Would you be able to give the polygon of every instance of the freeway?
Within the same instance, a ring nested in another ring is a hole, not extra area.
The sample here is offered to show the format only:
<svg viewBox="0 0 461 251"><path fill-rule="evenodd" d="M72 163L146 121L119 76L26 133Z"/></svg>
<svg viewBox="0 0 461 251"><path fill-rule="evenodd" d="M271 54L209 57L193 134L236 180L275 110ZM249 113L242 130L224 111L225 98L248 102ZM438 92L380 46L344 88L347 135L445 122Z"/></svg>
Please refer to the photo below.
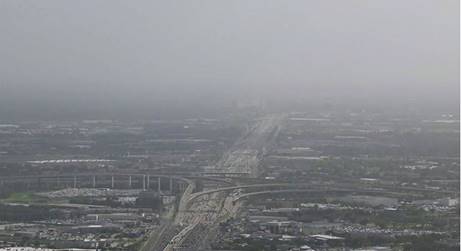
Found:
<svg viewBox="0 0 461 251"><path fill-rule="evenodd" d="M293 183L291 187L297 187L294 189L289 189L269 190L253 192L238 194L231 199L233 204L237 203L243 199L251 197L272 194L288 194L290 195L302 193L319 193L323 194L328 193L335 193L358 194L372 194L376 195L393 197L397 196L400 197L404 197L410 195L416 196L419 194L430 192L442 194L449 194L450 191L443 190L425 189L411 188L399 186L382 186L371 188L359 188L352 186L337 186L333 189L326 187L328 186L320 185L310 186L309 188L302 184L297 184Z"/></svg>
<svg viewBox="0 0 461 251"><path fill-rule="evenodd" d="M179 226L175 226L168 222L166 222L161 225L159 229L151 232L147 240L141 248L140 251L162 250L167 246L169 242L180 230Z"/></svg>
<svg viewBox="0 0 461 251"><path fill-rule="evenodd" d="M230 217L234 217L238 210L239 203L232 203L232 197L228 195L230 191L244 187L248 188L255 187L287 186L287 184L256 184L244 186L229 186L199 193L198 194L184 193L181 199L178 212L175 219L176 224L186 226L183 230L173 238L163 251L170 251L182 248L187 248L190 250L197 250L207 245L206 239L213 235L212 230L216 226ZM245 173L250 177L258 177L259 171L260 160L270 149L279 132L284 117L279 115L272 115L257 120L241 138L237 140L228 152L224 154L220 161L216 165L216 171L224 173ZM208 195L205 200L197 200L200 196ZM205 240L198 242L196 240Z"/></svg>
<svg viewBox="0 0 461 251"><path fill-rule="evenodd" d="M260 160L264 154L266 154L270 149L280 130L284 117L280 115L271 115L257 120L255 124L248 129L248 130L221 159L215 167L225 172L247 173L252 177L257 177L259 173L258 169Z"/></svg>
<svg viewBox="0 0 461 251"><path fill-rule="evenodd" d="M224 187L193 194L195 187L195 182L187 182L188 185L183 194L180 200L174 220L170 226L166 226L159 234L152 234L144 246L142 251L157 251L159 250L170 251L177 249L186 248L189 250L197 250L207 245L206 239L213 235L212 230L221 222L231 217L235 216L238 210L239 203L233 203L232 198L229 194L230 191L242 188L259 188L280 187L289 186L289 184L258 184L237 186L232 182L225 179L218 179L215 177L257 177L259 172L258 168L262 157L269 150L278 134L282 122L284 118L279 115L272 115L256 120L252 126L235 143L216 165L215 172L210 173L194 174L195 178L200 178L204 182L210 181L217 182ZM198 200L196 199L206 195L206 199ZM190 175L188 181L195 180ZM205 176L213 176L208 178Z"/></svg>

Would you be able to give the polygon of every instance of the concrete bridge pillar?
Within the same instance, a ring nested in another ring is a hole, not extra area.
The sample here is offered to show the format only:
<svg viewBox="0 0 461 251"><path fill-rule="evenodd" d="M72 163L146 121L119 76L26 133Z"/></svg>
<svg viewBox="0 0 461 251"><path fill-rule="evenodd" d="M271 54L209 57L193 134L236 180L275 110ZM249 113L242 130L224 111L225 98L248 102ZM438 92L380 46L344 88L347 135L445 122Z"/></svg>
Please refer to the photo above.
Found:
<svg viewBox="0 0 461 251"><path fill-rule="evenodd" d="M161 193L161 177L158 177L158 188L157 189L158 193Z"/></svg>
<svg viewBox="0 0 461 251"><path fill-rule="evenodd" d="M173 179L171 176L169 179L169 189L170 193L173 193Z"/></svg>
<svg viewBox="0 0 461 251"><path fill-rule="evenodd" d="M77 188L77 176L73 176L73 188Z"/></svg>
<svg viewBox="0 0 461 251"><path fill-rule="evenodd" d="M92 183L94 189L96 186L96 176L93 176L92 179Z"/></svg>
<svg viewBox="0 0 461 251"><path fill-rule="evenodd" d="M111 177L111 188L114 189L115 187L115 182L113 174Z"/></svg>
<svg viewBox="0 0 461 251"><path fill-rule="evenodd" d="M150 188L150 175L147 175L147 190L151 189Z"/></svg>
<svg viewBox="0 0 461 251"><path fill-rule="evenodd" d="M130 189L132 186L132 178L130 174L129 179L129 183L128 181L129 185L128 183Z"/></svg>
<svg viewBox="0 0 461 251"><path fill-rule="evenodd" d="M142 179L143 190L146 190L146 175L144 175L143 174Z"/></svg>

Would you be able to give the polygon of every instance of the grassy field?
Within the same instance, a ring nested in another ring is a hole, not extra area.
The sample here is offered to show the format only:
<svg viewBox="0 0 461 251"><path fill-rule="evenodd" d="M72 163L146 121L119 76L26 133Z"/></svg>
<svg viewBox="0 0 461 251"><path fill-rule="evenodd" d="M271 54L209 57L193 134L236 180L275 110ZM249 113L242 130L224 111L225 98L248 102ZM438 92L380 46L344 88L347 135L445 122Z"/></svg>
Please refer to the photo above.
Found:
<svg viewBox="0 0 461 251"><path fill-rule="evenodd" d="M46 202L47 200L46 198L39 196L33 193L27 192L20 192L18 193L13 193L8 197L0 201L2 201L8 203L35 203Z"/></svg>

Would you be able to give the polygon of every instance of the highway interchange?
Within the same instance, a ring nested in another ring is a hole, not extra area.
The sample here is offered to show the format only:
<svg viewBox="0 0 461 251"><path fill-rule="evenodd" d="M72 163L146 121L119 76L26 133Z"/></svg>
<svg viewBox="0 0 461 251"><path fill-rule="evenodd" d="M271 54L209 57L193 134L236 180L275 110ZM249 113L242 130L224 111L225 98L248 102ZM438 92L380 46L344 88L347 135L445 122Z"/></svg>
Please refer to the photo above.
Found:
<svg viewBox="0 0 461 251"><path fill-rule="evenodd" d="M151 232L140 250L145 251L203 250L209 249L209 244L215 238L219 224L237 216L239 209L245 198L270 194L289 193L287 194L326 192L337 193L349 193L354 192L380 194L403 192L430 192L445 193L444 189L436 191L429 189L398 187L388 187L382 184L371 187L362 186L359 190L353 186L348 186L350 182L344 177L340 177L341 181L336 183L334 189L329 189L327 181L324 185L320 182L309 184L284 183L261 179L261 160L271 149L274 145L279 132L284 123L285 117L280 115L273 115L257 119L223 156L216 164L213 170L202 173L163 173L147 172L141 173L134 170L127 170L123 173L84 173L54 176L34 176L10 177L6 179L0 179L0 186L8 186L9 182L22 182L29 185L33 184L40 185L40 182L65 182L73 187L80 186L91 186L96 187L96 182L102 185L116 187L121 185L146 189L160 189L160 185L153 187L154 181L158 180L157 184L169 180L170 184L173 180L181 186L182 195L173 213L166 218L162 220L159 228ZM198 180L206 185L207 189L199 192L196 186Z"/></svg>
<svg viewBox="0 0 461 251"><path fill-rule="evenodd" d="M189 250L199 250L207 245L207 240L212 238L212 229L220 223L232 217L235 217L238 210L239 203L233 203L233 195L229 192L240 187L232 187L228 188L219 188L213 191L196 194L192 194L186 191L182 197L174 223L184 227L179 233L175 235L163 250L170 251L182 249ZM216 172L243 173L247 173L249 177L257 177L260 159L270 147L278 132L284 118L278 114L260 119L252 126L248 130L221 159L216 166ZM198 229L199 227L201 231L193 231ZM227 183L222 185L229 186Z"/></svg>

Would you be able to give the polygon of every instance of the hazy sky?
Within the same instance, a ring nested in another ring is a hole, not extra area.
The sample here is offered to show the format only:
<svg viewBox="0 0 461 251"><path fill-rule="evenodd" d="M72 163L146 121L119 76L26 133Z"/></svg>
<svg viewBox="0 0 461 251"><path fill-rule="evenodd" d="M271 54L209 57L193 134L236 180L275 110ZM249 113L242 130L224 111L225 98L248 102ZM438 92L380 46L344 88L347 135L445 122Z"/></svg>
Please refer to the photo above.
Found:
<svg viewBox="0 0 461 251"><path fill-rule="evenodd" d="M457 103L459 99L459 0L288 0L173 1L80 0L76 1L48 0L32 1L0 0L0 114L32 111L59 107L63 113L69 109L104 109L136 107L179 106L207 105L216 102L257 97L270 98L279 97L283 99L331 97L347 100L366 99L394 102L418 101L439 104Z"/></svg>

